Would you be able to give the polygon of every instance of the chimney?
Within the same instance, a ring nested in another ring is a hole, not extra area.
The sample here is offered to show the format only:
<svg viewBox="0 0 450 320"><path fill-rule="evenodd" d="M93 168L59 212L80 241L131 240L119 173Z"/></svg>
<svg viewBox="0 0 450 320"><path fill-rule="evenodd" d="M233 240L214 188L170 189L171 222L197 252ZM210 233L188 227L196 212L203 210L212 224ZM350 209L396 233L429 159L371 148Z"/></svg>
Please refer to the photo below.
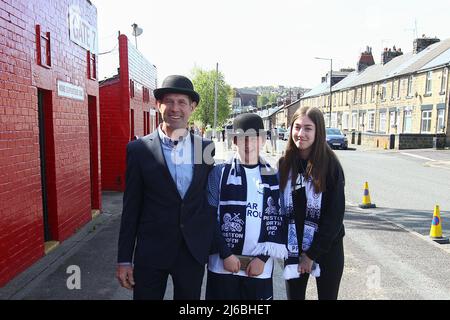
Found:
<svg viewBox="0 0 450 320"><path fill-rule="evenodd" d="M357 64L357 68L358 72L362 72L363 71L368 67L375 64L374 59L372 53L372 48L368 46L367 46L365 52L362 52L359 60Z"/></svg>
<svg viewBox="0 0 450 320"><path fill-rule="evenodd" d="M413 53L416 54L420 52L429 46L440 41L440 39L436 38L430 38L426 37L423 33L422 38L418 38L414 40L413 47Z"/></svg>
<svg viewBox="0 0 450 320"><path fill-rule="evenodd" d="M397 50L395 46L395 44L392 49L390 48L385 48L382 54L381 55L381 61L383 65L387 63L393 59L394 58L403 54L403 53L400 48Z"/></svg>

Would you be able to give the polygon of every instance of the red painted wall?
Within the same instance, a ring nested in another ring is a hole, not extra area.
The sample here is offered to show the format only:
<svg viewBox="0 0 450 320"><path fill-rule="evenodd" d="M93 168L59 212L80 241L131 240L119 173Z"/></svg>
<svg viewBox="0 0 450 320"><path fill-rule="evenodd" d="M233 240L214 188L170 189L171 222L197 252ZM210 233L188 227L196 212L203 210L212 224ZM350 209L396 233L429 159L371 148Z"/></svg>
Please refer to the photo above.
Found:
<svg viewBox="0 0 450 320"><path fill-rule="evenodd" d="M125 156L123 152L120 152L129 140L128 134L129 130L128 123L128 113L127 109L122 107L121 100L120 80L118 79L112 79L100 87L100 104L101 138L102 170L101 174L102 186L103 190L121 190L124 186L124 177L120 173L125 171ZM125 122L124 117L127 118Z"/></svg>
<svg viewBox="0 0 450 320"><path fill-rule="evenodd" d="M156 87L156 69L129 41L125 35L119 35L119 50L120 70L118 75L109 79L102 81L100 85L101 152L102 180L102 190L124 191L125 183L126 157L126 145L133 138L132 133L140 137L144 135L144 111L156 110L156 104L153 95L153 91ZM149 133L157 127L157 113L151 122ZM148 89L149 101L144 102L144 87ZM131 93L130 79L134 84L134 97ZM130 118L132 109L134 114L134 121ZM134 124L134 130L130 127Z"/></svg>
<svg viewBox="0 0 450 320"><path fill-rule="evenodd" d="M43 209L41 181L41 167L38 118L38 88L47 90L45 102L51 111L46 118L47 129L52 130L53 134L47 136L47 153L45 157L49 168L47 174L50 195L49 216L51 236L53 240L63 241L91 219L91 209L100 209L100 151L90 152L89 129L88 95L92 96L97 111L93 147L98 149L99 143L98 81L87 79L87 54L85 49L72 42L69 37L68 15L69 5L77 5L83 18L93 26L97 27L97 9L86 0L57 1L35 0L16 0L18 1L0 1L0 211L0 287L44 255ZM36 24L40 24L42 32L50 32L51 68L46 68L37 64L36 37ZM84 102L57 96L57 79L84 88ZM95 161L92 186L95 199L91 199L91 161Z"/></svg>

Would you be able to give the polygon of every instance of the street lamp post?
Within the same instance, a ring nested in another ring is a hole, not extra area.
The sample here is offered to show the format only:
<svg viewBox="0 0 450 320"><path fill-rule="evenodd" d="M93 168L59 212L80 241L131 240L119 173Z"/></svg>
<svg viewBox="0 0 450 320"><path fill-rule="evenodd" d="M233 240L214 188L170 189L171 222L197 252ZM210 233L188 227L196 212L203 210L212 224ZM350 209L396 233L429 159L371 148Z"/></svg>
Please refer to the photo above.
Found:
<svg viewBox="0 0 450 320"><path fill-rule="evenodd" d="M135 23L132 24L133 31L132 33L135 38L135 46L137 50L137 36L141 35L143 33L143 29L139 27L137 27L139 26Z"/></svg>
<svg viewBox="0 0 450 320"><path fill-rule="evenodd" d="M331 122L332 104L332 75L333 63L333 59L331 58L327 58L315 57L315 59L324 60L329 60L330 62L330 90L329 107L329 127L331 127Z"/></svg>
<svg viewBox="0 0 450 320"><path fill-rule="evenodd" d="M217 112L218 86L218 63L216 63L216 75L214 83L214 128L213 132L214 138L216 138L217 130Z"/></svg>

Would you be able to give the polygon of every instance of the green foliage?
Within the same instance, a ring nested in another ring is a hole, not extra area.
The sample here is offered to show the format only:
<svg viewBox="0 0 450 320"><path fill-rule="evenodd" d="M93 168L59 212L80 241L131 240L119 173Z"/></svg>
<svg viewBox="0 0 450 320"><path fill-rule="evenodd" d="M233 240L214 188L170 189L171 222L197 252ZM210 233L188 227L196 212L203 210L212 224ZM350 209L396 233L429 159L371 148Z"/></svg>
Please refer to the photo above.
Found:
<svg viewBox="0 0 450 320"><path fill-rule="evenodd" d="M269 101L269 99L267 95L263 94L263 95L258 96L258 100L257 103L258 107L265 106Z"/></svg>
<svg viewBox="0 0 450 320"><path fill-rule="evenodd" d="M258 97L258 107L264 106L268 104L272 104L277 102L277 95L273 93L269 94L266 93L259 96Z"/></svg>
<svg viewBox="0 0 450 320"><path fill-rule="evenodd" d="M206 127L207 124L214 126L214 82L216 78L216 70L203 70L199 68L195 68L192 72L192 79L195 89L200 94L200 102L192 114L190 120L201 123L202 127ZM219 72L218 77L217 113L217 127L223 126L231 112L231 104L233 95L232 88L225 82L223 73Z"/></svg>

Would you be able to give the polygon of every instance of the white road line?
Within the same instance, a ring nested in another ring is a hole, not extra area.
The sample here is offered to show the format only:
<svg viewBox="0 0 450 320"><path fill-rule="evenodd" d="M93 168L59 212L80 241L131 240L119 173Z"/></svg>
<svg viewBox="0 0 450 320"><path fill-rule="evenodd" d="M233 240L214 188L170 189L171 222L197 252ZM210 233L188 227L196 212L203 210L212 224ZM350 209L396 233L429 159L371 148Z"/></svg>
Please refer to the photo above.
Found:
<svg viewBox="0 0 450 320"><path fill-rule="evenodd" d="M413 154L409 153L401 153L401 154L417 158L430 161L436 161L436 160L429 158Z"/></svg>

